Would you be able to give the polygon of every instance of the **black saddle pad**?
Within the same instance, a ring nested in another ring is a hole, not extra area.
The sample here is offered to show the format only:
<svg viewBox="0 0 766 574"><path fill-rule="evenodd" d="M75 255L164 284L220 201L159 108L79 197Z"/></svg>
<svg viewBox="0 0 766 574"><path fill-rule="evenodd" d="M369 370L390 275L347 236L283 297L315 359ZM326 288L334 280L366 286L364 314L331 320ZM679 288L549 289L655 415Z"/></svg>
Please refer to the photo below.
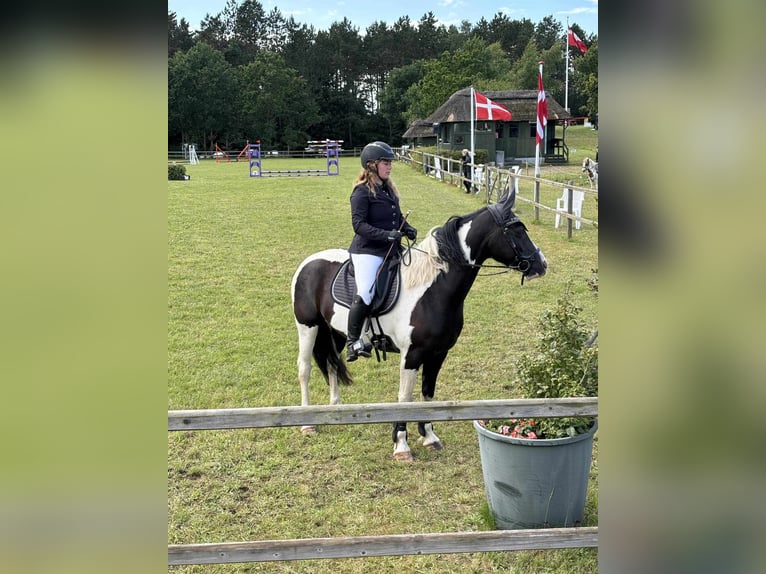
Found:
<svg viewBox="0 0 766 574"><path fill-rule="evenodd" d="M399 259L394 259L384 262L376 284L376 290L369 315L374 316L384 315L389 312L395 305L400 293L401 278ZM332 297L335 302L349 309L356 294L356 286L350 258L341 265L332 283L331 290Z"/></svg>

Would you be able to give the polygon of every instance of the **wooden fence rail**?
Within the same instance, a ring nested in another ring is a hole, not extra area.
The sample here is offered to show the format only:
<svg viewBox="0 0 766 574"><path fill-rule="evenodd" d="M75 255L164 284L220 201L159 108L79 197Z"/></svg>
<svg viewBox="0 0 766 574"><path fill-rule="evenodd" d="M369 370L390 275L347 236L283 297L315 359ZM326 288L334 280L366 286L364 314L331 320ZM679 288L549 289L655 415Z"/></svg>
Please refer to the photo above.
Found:
<svg viewBox="0 0 766 574"><path fill-rule="evenodd" d="M299 539L291 540L174 545L168 547L168 565L239 563L290 560L354 558L389 556L555 549L581 547L594 547L598 545L598 527L579 527L518 530L503 530L474 532L415 534L351 537Z"/></svg>
<svg viewBox="0 0 766 574"><path fill-rule="evenodd" d="M375 423L406 421L448 421L502 418L597 416L597 400L594 396L581 398L547 399L519 399L472 401L435 401L427 402L300 406L168 411L168 431L279 427L307 425L333 425Z"/></svg>
<svg viewBox="0 0 766 574"><path fill-rule="evenodd" d="M580 547L594 547L598 545L598 527L560 528L368 536L168 545L168 564L172 566L192 564L212 564L319 559L358 558L380 556L554 549ZM433 401L429 402L302 406L168 411L168 431L277 427L307 425L369 424L412 420L449 421L502 418L597 416L597 397L556 399L520 399L473 401Z"/></svg>
<svg viewBox="0 0 766 574"><path fill-rule="evenodd" d="M583 192L587 195L592 195L598 197L598 188L594 188L565 183L519 173L513 174L510 170L500 166L492 165L480 165L482 174L475 183L479 189L483 190L488 204L492 203L493 194L497 200L503 192L506 184L510 183L512 177L514 177L551 188L565 188ZM409 152L397 151L398 159L408 164L420 165L429 177L433 177L441 181L460 186L465 179L461 172L461 161L427 152L421 152L423 161L416 160ZM562 217L573 222L578 221L582 224L598 227L598 221L586 218L569 213L558 211L554 208L530 199L519 196L517 200L532 204L536 210L542 209L552 212L556 212ZM567 236L572 237L570 228ZM437 160L439 167L435 167Z"/></svg>

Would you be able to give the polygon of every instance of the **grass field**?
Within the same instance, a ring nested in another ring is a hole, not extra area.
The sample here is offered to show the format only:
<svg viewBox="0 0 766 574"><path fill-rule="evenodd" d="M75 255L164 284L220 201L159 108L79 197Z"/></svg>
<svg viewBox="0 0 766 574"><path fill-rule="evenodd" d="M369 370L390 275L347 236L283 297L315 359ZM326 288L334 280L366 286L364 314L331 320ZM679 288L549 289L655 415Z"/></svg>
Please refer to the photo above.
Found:
<svg viewBox="0 0 766 574"><path fill-rule="evenodd" d="M348 198L359 167L357 158L341 158L339 177L249 178L247 162L186 166L192 180L168 183L168 409L184 409L299 405L301 397L296 372L297 340L290 302L290 282L295 268L307 255L328 247L347 247L353 236ZM489 529L477 439L469 421L434 425L446 449L431 453L413 444L414 464L393 462L390 424L322 427L315 437L303 437L296 428L168 433L168 542L181 543L482 530ZM532 347L542 311L552 306L568 284L589 325L597 321L597 297L588 285L598 266L597 230L586 224L568 241L565 228L553 229L553 213L541 210L541 221L533 222L532 206L518 201L516 210L550 263L546 277L521 286L519 274L480 275L466 301L464 332L446 360L436 388L436 400L513 398L514 358ZM595 549L561 551L465 554L172 568L174 572L264 572L349 573L456 572L595 573ZM402 207L421 236L454 214L466 214L482 206L481 196L466 195L458 188L428 178L404 164L395 164L393 174L402 194ZM396 401L398 386L398 354L384 363L360 360L350 366L356 383L341 390L344 404ZM543 167L543 177L574 179L582 185L579 166L584 155L595 155L597 133L581 126L569 128L566 139L574 151L569 166ZM323 169L325 160L289 160L264 158L263 169ZM597 525L597 440L584 525ZM328 403L327 386L315 368L311 384L313 404ZM553 207L561 189L542 187L542 202ZM588 195L582 216L597 220L597 201ZM531 184L521 183L521 197L531 197Z"/></svg>

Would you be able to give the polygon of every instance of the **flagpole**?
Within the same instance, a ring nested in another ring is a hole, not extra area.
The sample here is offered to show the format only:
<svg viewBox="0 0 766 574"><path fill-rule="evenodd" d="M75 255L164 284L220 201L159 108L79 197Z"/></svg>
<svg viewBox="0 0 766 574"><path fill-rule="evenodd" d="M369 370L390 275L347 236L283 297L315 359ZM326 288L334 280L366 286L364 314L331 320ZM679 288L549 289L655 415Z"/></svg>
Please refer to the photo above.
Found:
<svg viewBox="0 0 766 574"><path fill-rule="evenodd" d="M569 112L568 99L568 82L569 60L569 21L567 16L567 30L566 32L567 36L565 40L566 59L565 70L565 105L564 107L567 112Z"/></svg>
<svg viewBox="0 0 766 574"><path fill-rule="evenodd" d="M471 129L471 147L470 151L471 179L471 185L470 189L473 190L474 175L475 139L474 141L475 125L475 93L474 88L471 84L470 93L470 107Z"/></svg>
<svg viewBox="0 0 766 574"><path fill-rule="evenodd" d="M535 221L539 221L539 209L538 205L540 200L540 184L539 180L540 176L540 138L536 136L535 163L535 172L534 195L535 215L534 217ZM544 61L539 61L539 78L542 78L543 68ZM539 100L536 108L538 128L540 120L539 115L540 105ZM538 99L540 94L538 86Z"/></svg>

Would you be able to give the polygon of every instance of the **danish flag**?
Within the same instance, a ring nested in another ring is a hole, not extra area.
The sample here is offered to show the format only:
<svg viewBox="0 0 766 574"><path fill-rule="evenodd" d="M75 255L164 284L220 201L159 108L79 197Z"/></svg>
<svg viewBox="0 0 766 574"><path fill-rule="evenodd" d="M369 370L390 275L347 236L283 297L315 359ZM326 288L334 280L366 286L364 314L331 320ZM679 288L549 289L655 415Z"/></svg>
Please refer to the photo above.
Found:
<svg viewBox="0 0 766 574"><path fill-rule="evenodd" d="M582 41L572 29L573 28L568 28L568 46L576 46L584 55L588 49L584 42Z"/></svg>
<svg viewBox="0 0 766 574"><path fill-rule="evenodd" d="M476 109L476 116L477 120L511 120L512 116L511 112L501 105L496 103L477 91L475 91Z"/></svg>
<svg viewBox="0 0 766 574"><path fill-rule="evenodd" d="M538 77L538 88L537 111L536 142L538 146L544 138L544 129L547 123L548 114L546 97L543 85L542 74L541 70Z"/></svg>

